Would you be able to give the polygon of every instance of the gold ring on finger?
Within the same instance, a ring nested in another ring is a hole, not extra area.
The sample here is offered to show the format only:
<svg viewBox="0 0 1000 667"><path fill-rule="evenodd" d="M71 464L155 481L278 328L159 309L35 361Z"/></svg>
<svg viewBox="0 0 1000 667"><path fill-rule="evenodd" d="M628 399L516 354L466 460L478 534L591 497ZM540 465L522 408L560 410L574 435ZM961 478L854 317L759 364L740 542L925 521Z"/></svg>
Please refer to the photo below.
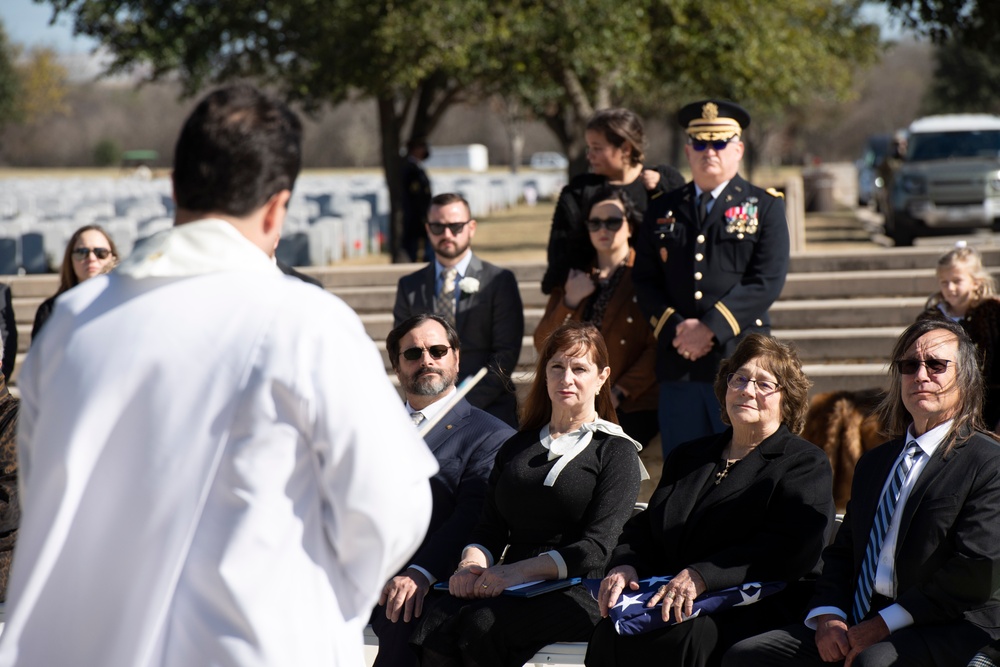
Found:
<svg viewBox="0 0 1000 667"><path fill-rule="evenodd" d="M488 585L487 584L483 584L482 587L483 589L487 589L488 587Z"/></svg>

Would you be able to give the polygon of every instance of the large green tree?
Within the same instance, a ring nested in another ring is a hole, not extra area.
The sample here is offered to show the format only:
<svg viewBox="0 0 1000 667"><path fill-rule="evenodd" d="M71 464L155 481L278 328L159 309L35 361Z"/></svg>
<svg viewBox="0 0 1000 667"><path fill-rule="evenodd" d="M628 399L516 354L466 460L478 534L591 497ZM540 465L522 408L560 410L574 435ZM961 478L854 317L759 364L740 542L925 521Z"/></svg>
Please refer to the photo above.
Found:
<svg viewBox="0 0 1000 667"><path fill-rule="evenodd" d="M930 37L937 43L956 42L968 48L981 51L995 58L1000 52L1000 3L995 0L881 0L905 26Z"/></svg>
<svg viewBox="0 0 1000 667"><path fill-rule="evenodd" d="M19 102L21 85L19 73L16 66L17 51L9 39L1 22L0 24L0 129L12 121L19 120L22 112Z"/></svg>
<svg viewBox="0 0 1000 667"><path fill-rule="evenodd" d="M376 99L381 133L381 152L391 205L392 253L396 258L402 223L400 171L400 147L408 138L430 134L448 106L460 100L488 63L481 45L492 39L490 5L486 0L408 0L404 2L373 2L366 0L302 0L261 3L256 0L178 0L172 3L149 0L47 0L57 12L72 15L75 31L97 38L111 53L110 72L141 71L151 80L177 75L190 95L209 84L239 78L251 78L279 90L310 108L337 103L356 93Z"/></svg>
<svg viewBox="0 0 1000 667"><path fill-rule="evenodd" d="M111 71L128 70L144 64L151 79L177 74L191 94L212 82L247 76L268 83L308 106L339 102L354 94L373 97L378 105L384 168L392 205L393 255L401 227L400 146L408 138L430 134L450 105L473 96L501 94L513 116L527 112L547 122L576 166L584 163L583 125L594 110L613 104L627 104L647 113L667 113L695 95L723 95L741 100L759 112L784 109L815 95L843 95L853 67L872 58L875 31L857 23L857 0L787 0L778 8L769 0L634 0L625 4L610 0L276 0L263 4L253 0L43 0L74 18L76 31L98 38L113 56Z"/></svg>
<svg viewBox="0 0 1000 667"><path fill-rule="evenodd" d="M606 0L543 0L537 3L499 3L498 13L510 31L510 46L499 55L505 72L517 73L495 83L506 95L518 97L553 130L577 169L584 165L583 126L593 111L616 103L629 106L648 116L671 114L685 102L704 96L720 96L740 101L753 110L756 118L776 117L817 100L843 100L850 94L853 74L876 59L879 40L877 27L860 21L858 0L786 0L778 9L771 0L634 0L624 5Z"/></svg>
<svg viewBox="0 0 1000 667"><path fill-rule="evenodd" d="M982 51L953 42L938 46L935 52L935 66L934 77L924 100L924 108L929 113L1000 113L1000 88L996 85L1000 78L1000 61Z"/></svg>

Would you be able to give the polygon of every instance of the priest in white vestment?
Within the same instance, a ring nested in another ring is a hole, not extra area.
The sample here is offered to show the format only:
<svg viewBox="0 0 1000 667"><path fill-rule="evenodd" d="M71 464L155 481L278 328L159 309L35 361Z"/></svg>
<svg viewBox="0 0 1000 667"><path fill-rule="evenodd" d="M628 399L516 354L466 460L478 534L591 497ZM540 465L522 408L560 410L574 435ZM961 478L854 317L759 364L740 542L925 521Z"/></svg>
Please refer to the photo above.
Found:
<svg viewBox="0 0 1000 667"><path fill-rule="evenodd" d="M438 466L410 422L358 317L341 301L321 289L282 275L271 259L299 164L301 125L288 108L245 85L220 89L203 100L188 120L176 147L174 181L178 225L141 245L113 274L92 279L64 293L22 367L19 446L23 512L7 604L7 624L0 641L0 664L39 667L362 666L362 631L385 580L404 565L423 537L431 513L429 483Z"/></svg>

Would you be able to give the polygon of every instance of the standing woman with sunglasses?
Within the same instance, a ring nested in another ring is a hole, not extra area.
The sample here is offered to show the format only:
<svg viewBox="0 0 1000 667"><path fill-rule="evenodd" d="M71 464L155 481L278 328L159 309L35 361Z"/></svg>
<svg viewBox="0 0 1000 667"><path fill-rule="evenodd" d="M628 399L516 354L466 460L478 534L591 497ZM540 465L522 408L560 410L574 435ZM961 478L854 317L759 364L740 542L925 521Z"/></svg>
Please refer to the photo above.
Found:
<svg viewBox="0 0 1000 667"><path fill-rule="evenodd" d="M114 242L99 225L86 225L75 231L66 247L60 273L60 285L56 294L44 301L37 309L32 331L31 342L33 343L50 315L59 295L82 282L111 270L119 262L119 256Z"/></svg>
<svg viewBox="0 0 1000 667"><path fill-rule="evenodd" d="M588 202L593 201L593 192L609 184L620 186L626 190L641 219L649 201L683 185L685 180L673 166L661 165L649 168L643 164L645 141L644 129L638 116L626 108L612 108L599 111L588 120L585 135L590 172L573 178L560 194L553 217L547 253L548 266L542 281L542 292L549 295L555 288L563 285L570 269L589 270L594 255L585 224Z"/></svg>
<svg viewBox="0 0 1000 667"><path fill-rule="evenodd" d="M586 223L589 234L589 242L597 256L588 270L571 269L564 284L553 289L544 314L534 333L535 348L540 351L551 332L568 320L592 323L599 329L608 345L611 373L608 383L620 425L632 437L645 446L659 431L657 416L658 393L655 374L656 344L651 328L636 303L631 274L635 255L628 242L641 218L628 194L622 188L606 185L593 194Z"/></svg>

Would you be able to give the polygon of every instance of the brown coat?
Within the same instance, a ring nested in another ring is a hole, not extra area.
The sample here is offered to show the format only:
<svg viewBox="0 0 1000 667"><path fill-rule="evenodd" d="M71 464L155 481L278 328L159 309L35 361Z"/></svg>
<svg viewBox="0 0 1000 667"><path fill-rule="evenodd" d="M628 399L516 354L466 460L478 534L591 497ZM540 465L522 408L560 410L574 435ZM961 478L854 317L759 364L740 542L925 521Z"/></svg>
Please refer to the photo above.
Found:
<svg viewBox="0 0 1000 667"><path fill-rule="evenodd" d="M621 404L622 412L656 409L658 404L658 391L655 372L656 352L656 342L650 326L637 304L632 281L632 267L635 256L634 250L630 250L627 267L607 307L601 329L608 348L611 371L609 388L616 385L620 386L628 396ZM557 328L568 320L582 321L589 300L585 300L572 310L564 304L564 287L554 287L545 312L534 333L535 348L540 350L546 338Z"/></svg>

